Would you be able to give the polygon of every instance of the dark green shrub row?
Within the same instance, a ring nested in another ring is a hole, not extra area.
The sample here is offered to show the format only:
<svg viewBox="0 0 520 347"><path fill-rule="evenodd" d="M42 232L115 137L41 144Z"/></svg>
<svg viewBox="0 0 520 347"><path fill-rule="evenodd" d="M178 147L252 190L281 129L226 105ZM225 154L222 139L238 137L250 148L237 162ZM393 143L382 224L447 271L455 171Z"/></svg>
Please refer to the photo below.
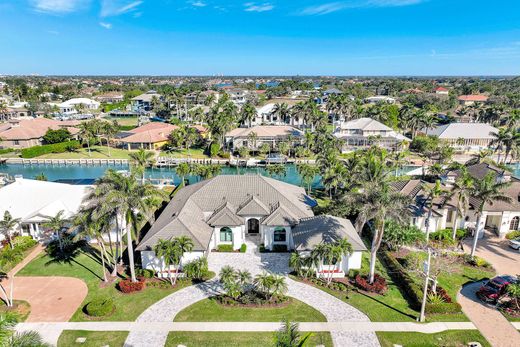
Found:
<svg viewBox="0 0 520 347"><path fill-rule="evenodd" d="M10 148L3 148L5 149L0 149L0 155L2 154L6 154L14 151L14 149Z"/></svg>
<svg viewBox="0 0 520 347"><path fill-rule="evenodd" d="M24 258L25 252L37 244L37 242L29 236L19 236L13 239L13 249L11 249L7 242L4 242L4 246L0 252L0 267L3 271L7 271L14 267L18 263Z"/></svg>
<svg viewBox="0 0 520 347"><path fill-rule="evenodd" d="M222 244L217 246L217 250L220 252L233 252L233 245L229 244Z"/></svg>
<svg viewBox="0 0 520 347"><path fill-rule="evenodd" d="M106 297L97 297L87 304L85 309L86 313L90 316L97 317L101 317L106 316L110 314L114 311L115 306L112 298Z"/></svg>
<svg viewBox="0 0 520 347"><path fill-rule="evenodd" d="M427 303L425 308L425 312L431 314L451 314L460 313L461 311L461 305L455 302L451 302L453 303L439 303L435 304Z"/></svg>
<svg viewBox="0 0 520 347"><path fill-rule="evenodd" d="M43 155L53 153L64 153L69 151L73 151L82 147L78 141L68 141L65 142L47 145L37 146L22 149L21 154L22 158L34 158Z"/></svg>

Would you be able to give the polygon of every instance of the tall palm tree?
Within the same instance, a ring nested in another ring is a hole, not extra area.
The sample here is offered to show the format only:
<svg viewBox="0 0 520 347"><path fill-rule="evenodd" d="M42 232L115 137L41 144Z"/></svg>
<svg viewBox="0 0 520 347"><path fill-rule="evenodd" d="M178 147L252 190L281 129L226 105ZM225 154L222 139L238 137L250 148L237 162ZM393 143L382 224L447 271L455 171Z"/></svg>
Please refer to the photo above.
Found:
<svg viewBox="0 0 520 347"><path fill-rule="evenodd" d="M493 138L490 144L495 147L493 151L498 152L498 157L497 162L500 163L501 161L501 155L506 149L506 153L504 159L504 164L508 155L507 150L508 145L511 143L512 137L512 133L510 129L504 128L500 128L498 132L493 132L490 134Z"/></svg>
<svg viewBox="0 0 520 347"><path fill-rule="evenodd" d="M482 180L475 180L470 193L471 196L478 201L476 208L476 214L477 218L476 223L473 243L471 252L471 256L474 257L477 245L480 225L484 208L486 204L492 205L495 201L502 201L508 203L512 201L511 197L504 194L503 190L509 186L511 182L497 182L496 176L493 172L489 172Z"/></svg>
<svg viewBox="0 0 520 347"><path fill-rule="evenodd" d="M147 167L153 165L154 161L154 153L150 151L147 151L141 148L138 151L130 153L129 156L136 170L141 176L141 181L144 185L145 179L145 171Z"/></svg>
<svg viewBox="0 0 520 347"><path fill-rule="evenodd" d="M132 282L136 282L134 262L133 239L133 233L138 240L138 233L141 227L166 198L165 193L149 183L140 184L136 178L136 174L133 170L128 176L110 169L106 171L105 175L97 180L95 188L90 191L85 198L85 202L90 206L97 206L97 212L101 215L107 213L114 215L120 229L120 235L126 233L127 241L127 248Z"/></svg>
<svg viewBox="0 0 520 347"><path fill-rule="evenodd" d="M55 232L57 237L58 242L60 251L63 251L62 234L62 233L68 220L64 219L64 215L65 211L61 210L54 216L50 216L45 219L47 220L43 225L44 227L49 229Z"/></svg>
<svg viewBox="0 0 520 347"><path fill-rule="evenodd" d="M315 177L318 173L318 168L314 165L308 164L302 163L304 164L297 164L296 168L301 178L302 184L303 185L307 187L307 191L310 195L311 191L311 186L313 181Z"/></svg>
<svg viewBox="0 0 520 347"><path fill-rule="evenodd" d="M9 211L5 210L3 218L4 219L0 220L0 232L5 238L8 242L11 249L13 249L14 248L12 240L12 232L20 223L21 219L19 218L13 218Z"/></svg>
<svg viewBox="0 0 520 347"><path fill-rule="evenodd" d="M257 112L255 106L250 102L246 102L248 103L244 104L240 112L241 121L246 124L248 124L248 128L252 126L252 121L256 118L257 114Z"/></svg>
<svg viewBox="0 0 520 347"><path fill-rule="evenodd" d="M184 162L182 163L180 163L175 169L175 173L181 178L181 182L180 186L184 186L185 184L185 177L189 175L190 174L192 170L189 164Z"/></svg>
<svg viewBox="0 0 520 347"><path fill-rule="evenodd" d="M425 221L426 235L426 242L430 241L429 240L430 228L430 224L433 211L433 205L435 200L439 198L446 198L448 195L448 191L442 188L439 180L436 180L435 185L423 184L422 190L425 192L425 204L428 210L427 216Z"/></svg>
<svg viewBox="0 0 520 347"><path fill-rule="evenodd" d="M82 143L86 143L87 145L89 157L91 157L91 150L90 145L92 140L94 136L94 130L91 122L83 122L78 125L80 131L79 134L79 139L80 137Z"/></svg>
<svg viewBox="0 0 520 347"><path fill-rule="evenodd" d="M179 249L173 240L167 240L159 239L157 243L154 248L155 255L160 258L161 258L168 272L168 277L172 285L176 285L173 278L172 275L171 265L178 263L179 255ZM178 269L175 270L178 272Z"/></svg>
<svg viewBox="0 0 520 347"><path fill-rule="evenodd" d="M453 223L452 228L452 239L455 240L456 236L458 221L459 217L464 219L466 215L469 208L470 193L473 188L474 182L472 177L465 166L460 169L460 175L456 179L453 185L453 187L450 193L450 198L453 197L455 198L457 202L455 208L455 214Z"/></svg>

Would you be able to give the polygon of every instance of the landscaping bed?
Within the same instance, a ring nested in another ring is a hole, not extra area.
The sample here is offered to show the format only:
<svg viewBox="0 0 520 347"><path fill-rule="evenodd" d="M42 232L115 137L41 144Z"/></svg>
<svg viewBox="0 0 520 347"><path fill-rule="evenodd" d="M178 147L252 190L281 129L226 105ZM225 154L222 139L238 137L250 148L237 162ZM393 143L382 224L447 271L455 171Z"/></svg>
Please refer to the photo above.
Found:
<svg viewBox="0 0 520 347"><path fill-rule="evenodd" d="M7 307L5 303L3 303L5 302L0 300L0 314L6 313L9 312L14 314L19 322L23 322L26 320L30 313L30 305L28 302L20 300L14 300L13 305L12 307Z"/></svg>
<svg viewBox="0 0 520 347"><path fill-rule="evenodd" d="M191 346L231 347L247 347L272 346L275 332L170 332L165 345L167 347L177 347L178 345ZM326 347L333 347L332 340L329 332L317 332L312 335L307 342L305 346L315 346L322 345ZM300 333L303 335L306 333Z"/></svg>
<svg viewBox="0 0 520 347"><path fill-rule="evenodd" d="M6 273L10 271L28 255L36 246L37 242L29 236L18 236L13 238L13 249L11 249L6 240L2 241L3 247L0 251L0 267L2 271Z"/></svg>

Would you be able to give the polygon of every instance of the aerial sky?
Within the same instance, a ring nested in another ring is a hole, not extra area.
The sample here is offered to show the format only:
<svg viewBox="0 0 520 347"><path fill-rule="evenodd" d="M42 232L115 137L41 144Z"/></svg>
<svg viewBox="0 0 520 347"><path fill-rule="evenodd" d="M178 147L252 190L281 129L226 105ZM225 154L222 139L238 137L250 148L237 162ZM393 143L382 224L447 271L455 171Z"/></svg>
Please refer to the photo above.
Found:
<svg viewBox="0 0 520 347"><path fill-rule="evenodd" d="M341 75L520 75L520 0L282 0L31 0L0 0L0 74L89 75Z"/></svg>

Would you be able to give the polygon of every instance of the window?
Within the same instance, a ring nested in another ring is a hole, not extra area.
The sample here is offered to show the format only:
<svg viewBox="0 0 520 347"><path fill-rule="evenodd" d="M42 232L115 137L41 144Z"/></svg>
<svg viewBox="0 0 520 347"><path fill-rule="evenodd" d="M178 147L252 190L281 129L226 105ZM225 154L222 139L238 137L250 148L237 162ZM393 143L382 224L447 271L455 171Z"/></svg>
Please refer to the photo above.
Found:
<svg viewBox="0 0 520 347"><path fill-rule="evenodd" d="M220 229L220 241L223 242L232 242L233 238L232 230L228 227L224 227Z"/></svg>
<svg viewBox="0 0 520 347"><path fill-rule="evenodd" d="M17 145L15 146L19 145L19 140L14 140L14 145Z"/></svg>
<svg viewBox="0 0 520 347"><path fill-rule="evenodd" d="M286 240L286 232L285 228L281 227L277 227L274 232L274 241L277 242L285 242Z"/></svg>
<svg viewBox="0 0 520 347"><path fill-rule="evenodd" d="M510 227L509 230L518 230L519 222L520 222L520 218L517 216L513 218L510 223Z"/></svg>

